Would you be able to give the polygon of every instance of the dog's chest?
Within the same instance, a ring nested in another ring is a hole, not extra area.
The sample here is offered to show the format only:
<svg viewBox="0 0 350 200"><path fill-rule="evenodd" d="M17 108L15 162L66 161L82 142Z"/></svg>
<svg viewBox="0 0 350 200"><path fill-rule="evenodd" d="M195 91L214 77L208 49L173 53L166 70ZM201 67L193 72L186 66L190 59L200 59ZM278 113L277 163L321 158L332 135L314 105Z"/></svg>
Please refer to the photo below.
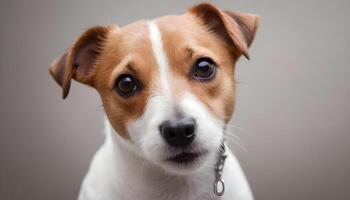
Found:
<svg viewBox="0 0 350 200"><path fill-rule="evenodd" d="M223 177L225 181L226 189L225 195L221 198L214 195L213 191L214 171L212 167L206 168L195 174L190 175L176 176L162 173L161 169L150 166L141 161L136 161L129 156L120 156L121 150L115 151L111 145L104 145L97 153L91 164L89 172L85 178L80 193L79 200L153 200L157 199L162 200L217 200L215 199L229 200L233 199L238 200L252 200L252 196L248 185L240 168L238 163L231 153L226 162Z"/></svg>
<svg viewBox="0 0 350 200"><path fill-rule="evenodd" d="M212 192L211 176L208 175L207 177L200 177L202 178L194 177L148 177L143 179L133 178L129 179L129 183L126 183L118 187L116 196L123 197L122 199L139 200L137 199L150 200L158 199L167 200L178 200L182 199L193 200L211 200L218 199Z"/></svg>

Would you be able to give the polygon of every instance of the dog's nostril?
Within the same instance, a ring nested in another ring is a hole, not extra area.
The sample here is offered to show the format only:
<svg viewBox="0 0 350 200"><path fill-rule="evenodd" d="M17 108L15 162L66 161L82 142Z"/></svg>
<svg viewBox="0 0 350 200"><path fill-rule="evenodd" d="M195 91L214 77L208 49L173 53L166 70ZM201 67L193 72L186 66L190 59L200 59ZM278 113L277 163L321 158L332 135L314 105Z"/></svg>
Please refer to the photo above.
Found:
<svg viewBox="0 0 350 200"><path fill-rule="evenodd" d="M160 130L161 134L168 144L174 146L185 146L191 143L193 140L195 136L195 121L191 118L185 117L187 118L182 118L178 119L178 118L170 120L168 120L164 122L160 125Z"/></svg>
<svg viewBox="0 0 350 200"><path fill-rule="evenodd" d="M173 131L169 130L166 137L170 140L174 140L176 137L176 135Z"/></svg>
<svg viewBox="0 0 350 200"><path fill-rule="evenodd" d="M194 131L195 127L193 126L188 126L185 130L185 134L184 132L185 137L192 137L194 135Z"/></svg>

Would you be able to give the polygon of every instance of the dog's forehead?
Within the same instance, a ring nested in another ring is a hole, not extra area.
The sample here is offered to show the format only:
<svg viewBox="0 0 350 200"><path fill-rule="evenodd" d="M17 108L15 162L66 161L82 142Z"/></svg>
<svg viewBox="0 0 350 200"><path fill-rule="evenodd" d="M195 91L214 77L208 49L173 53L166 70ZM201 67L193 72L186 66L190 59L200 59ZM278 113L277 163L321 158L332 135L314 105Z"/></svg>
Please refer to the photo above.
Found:
<svg viewBox="0 0 350 200"><path fill-rule="evenodd" d="M109 47L113 49L118 50L126 51L135 49L135 47L143 44L148 42L148 34L147 21L143 20L132 23L120 28L116 26L114 28L111 32L109 36L109 40L107 40L107 47Z"/></svg>
<svg viewBox="0 0 350 200"><path fill-rule="evenodd" d="M183 35L188 34L200 28L199 20L195 17L192 15L188 14L185 14L181 15L170 15L157 18L153 20L157 25L159 29L163 32L170 33L185 34Z"/></svg>
<svg viewBox="0 0 350 200"><path fill-rule="evenodd" d="M107 63L108 68L114 68L126 58L132 61L136 68L147 68L158 65L154 49L153 42L151 38L154 31L159 32L156 40L162 48L163 53L169 62L170 66L176 66L171 62L186 60L187 52L187 48L193 46L209 46L205 44L209 41L213 41L216 39L210 40L211 36L209 32L202 26L194 16L187 13L182 15L170 15L161 17L151 20L143 20L132 23L120 28L116 27L112 31L105 45L105 53L101 60L102 63ZM152 23L153 29L150 27Z"/></svg>
<svg viewBox="0 0 350 200"><path fill-rule="evenodd" d="M193 16L189 14L185 14L181 15L170 15L164 16L150 20L143 20L134 22L127 25L121 28L116 28L118 33L112 37L120 37L120 39L134 47L139 45L141 42L145 42L150 39L149 36L149 23L152 22L156 25L160 32L162 37L166 36L173 37L171 36L181 37L185 42L187 41L197 34L199 35L205 31L200 24L198 20Z"/></svg>
<svg viewBox="0 0 350 200"><path fill-rule="evenodd" d="M133 65L135 69L143 71L153 70L153 68L157 69L165 64L158 63L157 56L162 55L167 62L167 68L175 69L184 68L193 61L193 57L201 56L210 57L217 62L229 60L230 56L226 44L205 27L201 19L190 13L186 13L182 15L169 15L150 20L143 20L132 23L120 28L116 27L114 28L105 44L105 53L100 60L102 69L110 70L116 68L122 69L129 64ZM122 65L119 63L125 63Z"/></svg>

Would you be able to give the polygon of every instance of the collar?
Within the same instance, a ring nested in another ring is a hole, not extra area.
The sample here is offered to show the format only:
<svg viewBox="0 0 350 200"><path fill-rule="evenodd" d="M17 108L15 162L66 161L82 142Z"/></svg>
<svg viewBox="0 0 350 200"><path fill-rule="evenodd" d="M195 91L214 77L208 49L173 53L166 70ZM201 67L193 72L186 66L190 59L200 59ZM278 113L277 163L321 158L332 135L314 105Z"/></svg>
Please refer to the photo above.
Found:
<svg viewBox="0 0 350 200"><path fill-rule="evenodd" d="M225 146L224 141L223 141L220 146L219 152L218 159L215 165L215 180L213 186L214 195L221 196L223 195L225 191L225 186L223 178L222 180L222 175L224 167L225 161L228 155L227 155Z"/></svg>

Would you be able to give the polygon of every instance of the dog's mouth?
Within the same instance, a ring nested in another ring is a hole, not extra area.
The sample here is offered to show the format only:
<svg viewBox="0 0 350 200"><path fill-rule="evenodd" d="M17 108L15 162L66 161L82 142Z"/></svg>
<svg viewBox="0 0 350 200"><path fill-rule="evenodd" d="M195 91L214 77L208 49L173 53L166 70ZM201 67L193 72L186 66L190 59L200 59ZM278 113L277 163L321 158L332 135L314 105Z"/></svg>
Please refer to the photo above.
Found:
<svg viewBox="0 0 350 200"><path fill-rule="evenodd" d="M187 164L195 161L204 154L207 152L205 151L201 151L203 152L183 152L174 156L170 157L171 158L166 159L166 161L178 164Z"/></svg>

